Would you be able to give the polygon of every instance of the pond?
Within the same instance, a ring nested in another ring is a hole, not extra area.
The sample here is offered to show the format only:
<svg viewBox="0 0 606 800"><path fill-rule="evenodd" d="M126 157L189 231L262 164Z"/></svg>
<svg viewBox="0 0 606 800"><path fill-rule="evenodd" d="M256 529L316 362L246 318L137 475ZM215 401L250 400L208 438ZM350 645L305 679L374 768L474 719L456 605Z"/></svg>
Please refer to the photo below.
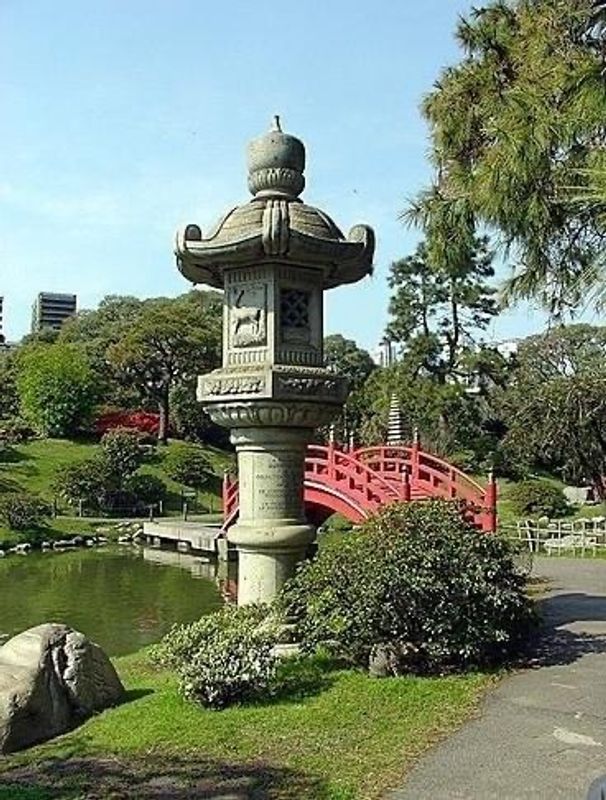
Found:
<svg viewBox="0 0 606 800"><path fill-rule="evenodd" d="M0 561L0 640L43 622L63 622L86 634L113 656L126 654L159 640L172 624L191 621L221 606L223 602L214 574L216 567L194 557L166 551L135 547L86 549L59 553L34 553L22 556L13 555Z"/></svg>

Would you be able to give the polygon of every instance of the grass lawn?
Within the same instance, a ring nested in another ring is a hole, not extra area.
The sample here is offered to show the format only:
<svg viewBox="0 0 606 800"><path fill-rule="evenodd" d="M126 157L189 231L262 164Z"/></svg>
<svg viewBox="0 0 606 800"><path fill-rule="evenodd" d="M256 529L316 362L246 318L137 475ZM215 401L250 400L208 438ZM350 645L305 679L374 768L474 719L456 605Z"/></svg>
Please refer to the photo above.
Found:
<svg viewBox="0 0 606 800"><path fill-rule="evenodd" d="M93 718L77 730L57 740L0 761L0 800L43 800L75 798L227 797L272 800L365 800L381 797L388 788L399 784L415 759L429 746L459 726L473 712L486 689L495 682L495 677L485 674L431 678L402 677L376 680L358 671L344 670L325 673L325 682L306 695L261 705L238 706L219 712L199 708L179 698L173 676L149 668L144 652L114 660L128 691L128 702Z"/></svg>
<svg viewBox="0 0 606 800"><path fill-rule="evenodd" d="M61 467L90 458L100 449L96 443L56 439L39 439L13 447L8 457L0 463L0 491L21 491L38 494L50 502L54 499L52 484L57 472ZM206 454L214 473L210 478L207 487L198 493L196 503L189 506L192 513L201 512L218 513L221 508L221 488L222 474L229 462L229 455L214 448L206 448ZM177 446L179 442L172 442L166 447L159 447L154 455L140 467L142 472L154 474L165 482L168 492L165 504L165 514L180 514L182 502L181 498L182 486L168 477L162 466L170 450ZM99 527L99 523L59 516L44 529L44 538L59 538L68 533L88 533ZM0 526L0 542L27 539L28 531L20 537ZM65 507L60 509L65 514L74 515L76 510Z"/></svg>
<svg viewBox="0 0 606 800"><path fill-rule="evenodd" d="M511 525L515 526L520 517L514 509L513 501L510 498L511 492L516 483L504 478L498 478L498 502L497 506L499 523L502 525ZM569 521L582 518L592 518L598 516L606 516L606 508L604 504L600 503L592 505L572 506L569 514L564 519ZM566 485L561 481L553 477L537 476L538 479L562 489Z"/></svg>

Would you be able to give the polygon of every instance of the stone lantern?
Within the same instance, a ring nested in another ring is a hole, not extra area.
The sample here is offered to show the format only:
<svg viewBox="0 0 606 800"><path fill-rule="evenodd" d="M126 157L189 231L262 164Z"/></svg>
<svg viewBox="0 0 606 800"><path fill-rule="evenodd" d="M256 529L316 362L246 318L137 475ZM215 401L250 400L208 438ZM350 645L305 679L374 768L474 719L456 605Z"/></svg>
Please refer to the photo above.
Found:
<svg viewBox="0 0 606 800"><path fill-rule="evenodd" d="M374 244L373 230L361 224L352 228L347 239L327 214L303 203L299 197L304 187L305 148L300 139L282 132L277 116L270 132L250 142L248 149L248 184L253 200L230 210L206 237L198 225L189 225L177 235L176 254L179 271L191 282L224 289L223 340L223 367L199 378L197 396L214 422L229 428L237 454L239 481L239 518L226 535L239 551L238 604L269 601L273 598L315 537L315 529L306 522L303 502L305 452L315 427L326 424L339 411L347 394L346 382L323 365L323 290L354 282L371 273Z"/></svg>

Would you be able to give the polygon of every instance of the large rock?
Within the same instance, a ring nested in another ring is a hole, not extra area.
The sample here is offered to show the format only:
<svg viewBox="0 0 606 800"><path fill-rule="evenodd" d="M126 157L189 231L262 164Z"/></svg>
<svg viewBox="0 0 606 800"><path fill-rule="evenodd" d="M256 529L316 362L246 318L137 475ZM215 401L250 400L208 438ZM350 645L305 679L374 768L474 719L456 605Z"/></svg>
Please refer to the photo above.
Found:
<svg viewBox="0 0 606 800"><path fill-rule="evenodd" d="M82 634L64 625L48 623L32 628L12 638L0 648L0 753L9 753L29 746L65 732L95 712L117 703L125 691L113 666L102 649Z"/></svg>

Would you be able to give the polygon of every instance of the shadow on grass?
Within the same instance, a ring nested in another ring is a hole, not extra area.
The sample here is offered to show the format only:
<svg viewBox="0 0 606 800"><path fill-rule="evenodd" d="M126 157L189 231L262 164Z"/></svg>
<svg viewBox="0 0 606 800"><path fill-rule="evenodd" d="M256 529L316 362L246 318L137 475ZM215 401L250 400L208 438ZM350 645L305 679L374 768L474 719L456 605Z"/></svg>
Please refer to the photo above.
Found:
<svg viewBox="0 0 606 800"><path fill-rule="evenodd" d="M331 687L335 680L333 665L325 662L317 657L298 657L285 660L279 667L277 683L269 699L264 701L263 705L278 703L298 702L306 698L317 695Z"/></svg>
<svg viewBox="0 0 606 800"><path fill-rule="evenodd" d="M149 695L154 694L154 690L149 688L141 688L137 689L131 689L125 691L121 701L120 706L128 703L133 702Z"/></svg>
<svg viewBox="0 0 606 800"><path fill-rule="evenodd" d="M8 447L2 451L0 459L0 464L6 464L17 463L32 460L31 454L16 449L12 447Z"/></svg>
<svg viewBox="0 0 606 800"><path fill-rule="evenodd" d="M35 763L15 766L0 772L0 800L67 800L71 798L98 800L135 798L143 800L189 800L196 798L231 800L320 800L329 797L327 786L322 779L297 771L261 762L247 763L236 763L200 757L168 756L165 752L149 753L139 757L123 757L87 754L83 743L82 749L77 748L60 757L36 759Z"/></svg>

